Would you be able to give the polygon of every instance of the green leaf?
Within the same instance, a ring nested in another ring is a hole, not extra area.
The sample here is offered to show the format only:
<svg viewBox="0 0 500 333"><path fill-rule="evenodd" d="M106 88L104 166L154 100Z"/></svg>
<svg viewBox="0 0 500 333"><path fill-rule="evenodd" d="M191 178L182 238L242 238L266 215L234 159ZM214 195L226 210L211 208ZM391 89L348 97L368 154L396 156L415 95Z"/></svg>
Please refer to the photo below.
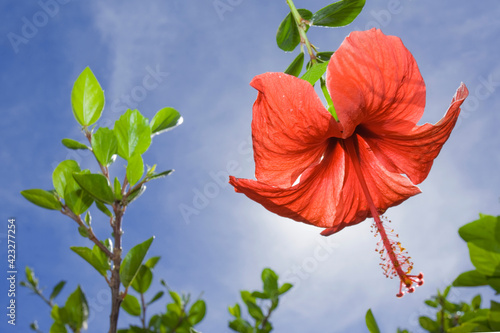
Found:
<svg viewBox="0 0 500 333"><path fill-rule="evenodd" d="M179 112L173 108L169 107L165 107L157 112L151 121L150 126L152 135L154 136L172 129L179 125L183 123L183 119Z"/></svg>
<svg viewBox="0 0 500 333"><path fill-rule="evenodd" d="M291 13L288 14L285 18L281 23L279 27L277 32L276 39L279 48L285 51L292 51L299 45L301 38L295 21ZM306 20L311 20L313 16L309 10L303 9L297 9L301 17ZM309 26L306 26L306 32Z"/></svg>
<svg viewBox="0 0 500 333"><path fill-rule="evenodd" d="M143 116L138 110L130 110L130 109L115 122L114 131L118 144L118 155L127 160L132 156L137 154L141 155L148 149L151 143L151 129L148 123L148 119Z"/></svg>
<svg viewBox="0 0 500 333"><path fill-rule="evenodd" d="M154 175L148 176L149 181L150 180L160 178L167 176L174 172L173 168L172 170L168 170L157 174L152 174Z"/></svg>
<svg viewBox="0 0 500 333"><path fill-rule="evenodd" d="M479 273L483 274L487 276L500 276L500 243L494 243L488 240L475 240L475 241L467 243L469 249L471 261Z"/></svg>
<svg viewBox="0 0 500 333"><path fill-rule="evenodd" d="M239 304L236 303L233 307L229 306L228 309L230 314L235 317L237 318L241 317L241 310Z"/></svg>
<svg viewBox="0 0 500 333"><path fill-rule="evenodd" d="M285 283L279 288L278 293L280 295L281 295L285 293L293 287L293 285L289 283Z"/></svg>
<svg viewBox="0 0 500 333"><path fill-rule="evenodd" d="M120 278L123 285L126 289L130 285L140 268L143 260L154 238L154 236L144 242L137 245L132 248L127 254L124 258L120 268Z"/></svg>
<svg viewBox="0 0 500 333"><path fill-rule="evenodd" d="M115 197L119 199L120 201L122 198L122 188L120 182L116 176L114 179L114 186L113 188Z"/></svg>
<svg viewBox="0 0 500 333"><path fill-rule="evenodd" d="M468 322L464 323L459 326L451 328L446 331L448 333L467 333L474 332L475 330L479 325L476 323L471 322Z"/></svg>
<svg viewBox="0 0 500 333"><path fill-rule="evenodd" d="M271 298L271 294L270 296L269 294L257 291L255 291L251 293L251 296L255 298L263 299L267 299Z"/></svg>
<svg viewBox="0 0 500 333"><path fill-rule="evenodd" d="M135 296L128 294L127 294L121 304L121 307L128 313L133 316L140 316L141 314L141 306L138 300Z"/></svg>
<svg viewBox="0 0 500 333"><path fill-rule="evenodd" d="M328 62L333 54L335 52L327 51L325 52L318 52L316 55L316 57L320 60L324 62Z"/></svg>
<svg viewBox="0 0 500 333"><path fill-rule="evenodd" d="M298 55L292 62L285 71L286 74L289 74L294 76L297 77L299 76L302 70L304 61L304 52L300 52Z"/></svg>
<svg viewBox="0 0 500 333"><path fill-rule="evenodd" d="M126 203L128 205L139 197L145 192L146 188L147 187L143 184L140 188L138 188L133 191L127 196Z"/></svg>
<svg viewBox="0 0 500 333"><path fill-rule="evenodd" d="M98 174L90 174L81 172L79 173L73 173L73 177L80 186L93 197L97 200L99 200L106 203L111 204L115 201L115 197L105 176Z"/></svg>
<svg viewBox="0 0 500 333"><path fill-rule="evenodd" d="M64 308L67 315L68 325L75 330L87 330L87 323L89 312L89 310L86 298L79 285L76 290L69 296L65 304Z"/></svg>
<svg viewBox="0 0 500 333"><path fill-rule="evenodd" d="M60 322L56 321L51 325L49 332L50 333L66 333L68 332L64 324Z"/></svg>
<svg viewBox="0 0 500 333"><path fill-rule="evenodd" d="M269 295L274 295L278 293L278 275L272 270L268 268L265 268L262 272L261 277L263 284L264 292Z"/></svg>
<svg viewBox="0 0 500 333"><path fill-rule="evenodd" d="M380 333L380 331L375 319L372 313L371 309L369 309L366 314L365 317L366 324L368 329L370 333Z"/></svg>
<svg viewBox="0 0 500 333"><path fill-rule="evenodd" d="M84 144L79 142L75 140L64 138L66 139L62 139L62 144L66 147L70 149L76 150L83 149L89 149L89 147Z"/></svg>
<svg viewBox="0 0 500 333"><path fill-rule="evenodd" d="M487 277L487 281L489 286L493 288L497 293L497 294L500 293L500 278L495 278Z"/></svg>
<svg viewBox="0 0 500 333"><path fill-rule="evenodd" d="M102 212L109 217L111 217L113 216L111 212L106 206L105 204L99 201L95 201L96 207Z"/></svg>
<svg viewBox="0 0 500 333"><path fill-rule="evenodd" d="M152 282L153 275L151 271L147 266L143 265L141 265L141 266L131 285L133 289L139 293L144 294L149 288Z"/></svg>
<svg viewBox="0 0 500 333"><path fill-rule="evenodd" d="M144 265L149 268L152 269L156 266L157 262L159 261L161 257L159 256L155 256L150 258L145 262L145 264Z"/></svg>
<svg viewBox="0 0 500 333"><path fill-rule="evenodd" d="M89 236L89 232L87 228L83 226L78 226L78 231L81 236L85 238L88 238Z"/></svg>
<svg viewBox="0 0 500 333"><path fill-rule="evenodd" d="M147 305L149 305L161 298L164 294L164 292L162 291L158 292L157 292L153 298L148 302L147 301Z"/></svg>
<svg viewBox="0 0 500 333"><path fill-rule="evenodd" d="M59 295L59 294L65 285L66 283L66 281L60 281L53 289L50 295L49 299L52 300Z"/></svg>
<svg viewBox="0 0 500 333"><path fill-rule="evenodd" d="M476 270L471 270L473 271L468 271L461 274L455 279L452 285L455 286L479 286L486 285L488 284L485 275L480 273Z"/></svg>
<svg viewBox="0 0 500 333"><path fill-rule="evenodd" d="M78 247L74 246L69 248L85 260L95 268L101 275L106 276L107 271L110 267L106 254L95 244L93 249L85 247Z"/></svg>
<svg viewBox="0 0 500 333"><path fill-rule="evenodd" d="M312 18L312 24L316 26L337 27L344 26L350 24L359 14L363 8L365 4L365 0L342 0L331 4L321 9L314 14Z"/></svg>
<svg viewBox="0 0 500 333"><path fill-rule="evenodd" d="M105 128L99 128L92 136L91 141L92 149L96 158L102 165L107 166L114 162L115 154L117 154L118 148L118 143L113 130L103 127Z"/></svg>
<svg viewBox="0 0 500 333"><path fill-rule="evenodd" d="M301 78L302 79L308 81L311 85L315 86L314 85L321 77L325 72L327 68L328 64L328 62L324 62L322 63L318 63L312 66Z"/></svg>
<svg viewBox="0 0 500 333"><path fill-rule="evenodd" d="M182 307L182 302L181 298L177 292L170 290L169 293L171 297L174 301L179 307Z"/></svg>
<svg viewBox="0 0 500 333"><path fill-rule="evenodd" d="M89 170L80 171L80 168L77 162L72 160L65 160L58 165L52 174L53 184L60 197L64 199L66 204L77 216L84 212L91 206L93 199L87 192L83 190L75 180L73 176L73 172L80 172L83 174L90 174Z"/></svg>
<svg viewBox="0 0 500 333"><path fill-rule="evenodd" d="M264 317L264 315L261 308L256 304L255 298L251 296L251 294L247 291L241 291L240 293L242 299L247 307L249 313L253 318L257 320L262 321Z"/></svg>
<svg viewBox="0 0 500 333"><path fill-rule="evenodd" d="M142 177L144 173L144 163L142 157L143 156L136 154L138 155L134 155L129 158L127 166L126 171L127 178L130 185L131 186L135 185Z"/></svg>
<svg viewBox="0 0 500 333"><path fill-rule="evenodd" d="M89 67L86 67L78 77L74 84L71 95L71 100L73 112L74 115L79 124L83 126L88 126L96 122L100 118L104 105L104 93L99 83Z"/></svg>
<svg viewBox="0 0 500 333"><path fill-rule="evenodd" d="M482 299L480 293L473 298L471 302L471 307L472 305L473 310L476 310L480 308Z"/></svg>
<svg viewBox="0 0 500 333"><path fill-rule="evenodd" d="M189 311L189 316L188 320L191 325L193 326L197 324L202 321L205 316L206 312L206 305L204 301L202 300L197 300L191 307Z"/></svg>
<svg viewBox="0 0 500 333"><path fill-rule="evenodd" d="M463 226L459 229L459 235L467 242L478 240L486 240L495 241L500 243L500 216L496 217L488 215L481 215L481 218L477 220L467 224Z"/></svg>
<svg viewBox="0 0 500 333"><path fill-rule="evenodd" d="M43 208L54 210L62 210L62 205L53 193L40 189L31 189L29 190L25 190L20 192L23 196L26 199L32 203Z"/></svg>
<svg viewBox="0 0 500 333"><path fill-rule="evenodd" d="M253 333L254 331L252 326L245 320L240 317L230 322L229 325L230 328L237 332L244 333Z"/></svg>
<svg viewBox="0 0 500 333"><path fill-rule="evenodd" d="M425 300L425 302L424 303L429 306L435 308L439 307L438 306L438 303L436 301L430 300Z"/></svg>
<svg viewBox="0 0 500 333"><path fill-rule="evenodd" d="M488 322L491 329L495 331L500 331L500 303L494 302L496 301L491 300L490 313L489 311L488 318Z"/></svg>
<svg viewBox="0 0 500 333"><path fill-rule="evenodd" d="M434 321L430 318L425 316L421 316L420 318L419 316L419 322L421 327L429 331L430 332L436 331L440 328L439 327L438 323Z"/></svg>

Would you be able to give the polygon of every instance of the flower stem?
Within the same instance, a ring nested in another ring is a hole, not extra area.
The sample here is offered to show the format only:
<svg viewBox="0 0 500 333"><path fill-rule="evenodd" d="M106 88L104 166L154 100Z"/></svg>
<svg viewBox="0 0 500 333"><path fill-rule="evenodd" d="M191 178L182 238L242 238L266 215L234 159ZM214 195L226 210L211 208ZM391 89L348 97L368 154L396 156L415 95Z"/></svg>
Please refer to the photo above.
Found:
<svg viewBox="0 0 500 333"><path fill-rule="evenodd" d="M303 19L298 11L295 6L292 0L285 0L290 8L292 16L296 23L301 39L301 43L305 44L312 63L313 65L317 62L315 53L314 52L314 48L308 39L306 32L306 27L309 23L308 21Z"/></svg>

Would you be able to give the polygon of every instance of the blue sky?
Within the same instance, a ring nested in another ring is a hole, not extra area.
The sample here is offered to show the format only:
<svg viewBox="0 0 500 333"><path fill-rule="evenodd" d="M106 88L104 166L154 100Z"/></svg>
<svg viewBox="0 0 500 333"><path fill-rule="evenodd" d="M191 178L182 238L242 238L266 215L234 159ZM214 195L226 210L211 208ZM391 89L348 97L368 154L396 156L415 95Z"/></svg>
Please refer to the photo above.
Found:
<svg viewBox="0 0 500 333"><path fill-rule="evenodd" d="M48 291L60 280L69 281L58 301L60 305L79 283L86 293L92 312L89 332L107 332L110 303L106 284L91 267L68 248L72 246L87 246L91 244L78 235L76 224L61 214L32 206L18 192L31 188L51 189L51 173L60 160L75 159L84 168L96 169L89 154L70 152L59 143L62 138L84 139L71 112L70 95L74 79L89 65L105 90L106 108L98 125L110 126L128 106L139 109L149 119L162 107L173 106L184 116L184 123L174 130L155 137L144 162L158 165L159 170L176 169L171 176L148 184L147 192L126 211L124 226L124 250L155 235L149 255L161 255L150 297L160 288L159 279L164 278L173 289L203 296L208 305L207 316L198 329L203 332L229 332L227 306L239 301L239 290L260 288L260 273L264 267L272 267L282 279L295 284L271 319L277 332L365 332L364 315L371 307L383 332L394 332L398 326L419 333L418 316L429 314L422 301L446 286L461 272L472 269L466 245L457 234L458 227L477 218L479 212L497 215L500 210L499 137L497 128L500 121L500 65L499 61L500 7L496 1L438 1L386 0L368 3L359 17L350 26L335 29L311 28L310 40L322 50L335 50L350 31L379 27L387 34L399 36L414 55L427 86L427 107L421 122L436 122L442 117L461 81L471 90L457 125L436 161L428 178L420 185L423 193L386 212L415 263L415 270L425 273L425 284L414 293L397 300L398 281L384 278L375 251L377 241L370 232L370 220L327 238L319 236L321 230L274 215L225 184L229 172L238 177L254 178L250 136L251 108L257 93L248 84L255 75L270 71L283 71L296 55L283 53L275 44L275 31L288 10L285 1L219 0L231 9L218 13L214 1L90 1L46 0L36 1L3 1L0 45L2 102L0 211L2 216L0 240L4 248L7 219L15 216L17 225L17 266L20 271L29 264ZM45 333L50 325L48 306L18 286L17 327L11 328L2 314L0 324L1 332L26 332L27 324L36 319ZM102 239L108 236L107 221L95 212L93 226ZM322 0L296 1L296 7L315 11L330 3ZM478 290L454 289L453 299L469 301ZM144 89L144 79L154 71L157 85L151 89ZM5 279L0 279L1 308L7 303ZM122 311L120 322L122 327L136 321ZM150 314L163 309L166 298L151 309ZM118 161L112 171L122 173L123 161ZM25 39L12 43L13 33ZM181 214L187 206L197 213ZM485 301L493 295L483 288Z"/></svg>

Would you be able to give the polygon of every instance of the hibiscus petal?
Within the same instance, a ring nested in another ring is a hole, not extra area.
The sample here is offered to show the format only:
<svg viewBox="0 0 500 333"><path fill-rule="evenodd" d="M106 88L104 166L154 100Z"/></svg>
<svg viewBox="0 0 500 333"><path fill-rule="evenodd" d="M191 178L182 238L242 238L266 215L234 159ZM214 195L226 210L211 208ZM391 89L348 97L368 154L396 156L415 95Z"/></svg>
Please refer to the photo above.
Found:
<svg viewBox="0 0 500 333"><path fill-rule="evenodd" d="M386 128L390 129L397 123L400 129L414 127L423 114L425 103L425 85L415 60L398 37L384 35L380 30L374 29L368 31L351 33L332 56L327 69L327 86L330 93L339 119L344 129L343 137L346 138L352 135L357 125L362 124L376 131Z"/></svg>
<svg viewBox="0 0 500 333"><path fill-rule="evenodd" d="M468 95L468 91L463 82L458 89L445 116L439 122L434 125L430 124L425 124L421 126L416 126L406 133L400 132L388 132L378 135L362 129L356 130L364 137L368 144L384 167L393 172L398 173L406 174L414 184L419 184L426 178L430 170L434 160L438 155L442 147L449 137L460 113L460 106Z"/></svg>
<svg viewBox="0 0 500 333"><path fill-rule="evenodd" d="M345 148L345 144L342 140L330 139L326 154L323 160L305 171L297 185L287 188L277 187L258 181L230 177L230 183L234 186L236 191L243 193L253 200L261 204L267 209L281 216L320 227L329 228L326 234L330 234L341 230L346 226L356 224L371 216L368 201L363 192L361 185L354 168L353 160ZM406 178L399 174L395 174L384 169L363 139L359 136L359 155L353 158L361 163L364 177L376 207L382 212L391 206L396 205L421 191Z"/></svg>
<svg viewBox="0 0 500 333"><path fill-rule="evenodd" d="M271 185L285 187L291 186L303 171L311 165L321 159L327 144L327 139L332 136L340 136L340 130L330 113L326 110L313 88L309 83L293 76L281 73L266 73L255 77L250 84L259 91L257 99L253 107L252 134L257 180Z"/></svg>

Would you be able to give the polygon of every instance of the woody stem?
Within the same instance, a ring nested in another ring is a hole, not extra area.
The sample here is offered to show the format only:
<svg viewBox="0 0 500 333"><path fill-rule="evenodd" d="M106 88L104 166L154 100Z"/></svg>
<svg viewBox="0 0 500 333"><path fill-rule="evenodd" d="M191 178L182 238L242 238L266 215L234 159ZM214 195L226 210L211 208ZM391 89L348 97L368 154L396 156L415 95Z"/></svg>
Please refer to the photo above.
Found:
<svg viewBox="0 0 500 333"><path fill-rule="evenodd" d="M368 203L371 213L381 237L385 248L390 259L401 281L406 284L408 279L403 271L394 251L384 227L380 219L378 211L371 196L363 174L361 169L358 149L357 139L354 134L352 137L344 140L346 148L351 159L357 176L359 181Z"/></svg>

